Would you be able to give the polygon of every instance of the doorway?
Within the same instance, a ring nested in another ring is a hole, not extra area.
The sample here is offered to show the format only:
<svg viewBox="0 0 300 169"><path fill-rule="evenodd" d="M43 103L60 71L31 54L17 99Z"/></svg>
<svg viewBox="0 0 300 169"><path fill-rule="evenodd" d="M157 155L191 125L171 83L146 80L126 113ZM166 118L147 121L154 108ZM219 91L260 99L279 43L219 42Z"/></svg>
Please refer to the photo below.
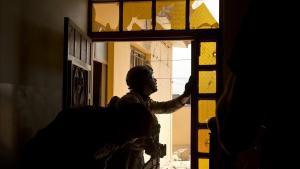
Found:
<svg viewBox="0 0 300 169"><path fill-rule="evenodd" d="M191 41L185 40L170 41L166 40L162 41L137 41L115 42L107 42L107 54L108 58L107 63L108 72L107 91L110 91L107 96L109 102L111 97L116 96L121 97L129 91L126 82L126 75L131 67L143 65L150 65L153 69L154 74L153 75L157 80L158 91L151 95L151 99L158 101L167 101L179 96L184 90L185 84L188 80L191 73ZM161 126L160 135L160 143L167 145L167 155L160 160L160 166L165 169L170 168L190 168L190 164L191 156L190 152L191 148L190 136L191 124L191 107L190 102L188 104L172 114L156 114L157 117ZM149 160L149 156L145 155L145 161Z"/></svg>

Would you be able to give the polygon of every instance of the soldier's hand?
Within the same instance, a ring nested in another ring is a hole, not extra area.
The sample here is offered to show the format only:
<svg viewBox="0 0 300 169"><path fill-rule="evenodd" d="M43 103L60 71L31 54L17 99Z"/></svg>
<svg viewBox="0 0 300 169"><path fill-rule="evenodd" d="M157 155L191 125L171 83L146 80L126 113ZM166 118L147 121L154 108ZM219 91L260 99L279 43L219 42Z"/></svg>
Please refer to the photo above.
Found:
<svg viewBox="0 0 300 169"><path fill-rule="evenodd" d="M187 97L189 97L191 93L192 89L192 84L193 80L191 75L189 79L189 80L185 85L185 89L183 95Z"/></svg>

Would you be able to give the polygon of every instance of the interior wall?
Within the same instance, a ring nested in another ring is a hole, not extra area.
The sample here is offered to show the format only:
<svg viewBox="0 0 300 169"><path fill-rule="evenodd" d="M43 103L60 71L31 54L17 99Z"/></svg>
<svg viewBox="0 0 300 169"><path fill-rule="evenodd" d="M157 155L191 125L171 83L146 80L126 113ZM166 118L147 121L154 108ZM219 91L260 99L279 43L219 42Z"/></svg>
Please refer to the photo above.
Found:
<svg viewBox="0 0 300 169"><path fill-rule="evenodd" d="M40 129L48 124L62 108L63 68L63 49L64 17L70 17L85 33L87 26L87 1L77 0L53 0L49 1L31 0L19 0L17 1L1 1L0 8L0 67L0 161L0 168L4 168L5 163L13 164L23 143L29 139Z"/></svg>
<svg viewBox="0 0 300 169"><path fill-rule="evenodd" d="M237 34L240 32L241 24L246 13L248 9L249 4L251 0L227 0L223 1L224 5L223 22L224 25L223 34L224 62L224 78L226 81L228 73L227 60L231 57L233 48L236 42Z"/></svg>

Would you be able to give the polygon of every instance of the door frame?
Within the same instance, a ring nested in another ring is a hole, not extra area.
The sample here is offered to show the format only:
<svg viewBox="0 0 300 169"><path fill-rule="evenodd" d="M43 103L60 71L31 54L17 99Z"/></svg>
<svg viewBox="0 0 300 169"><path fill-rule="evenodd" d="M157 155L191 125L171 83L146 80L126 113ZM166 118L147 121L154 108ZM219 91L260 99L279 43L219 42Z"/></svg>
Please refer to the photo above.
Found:
<svg viewBox="0 0 300 169"><path fill-rule="evenodd" d="M195 83L192 85L191 106L191 169L198 169L198 158L212 158L208 154L198 153L198 130L207 127L198 123L198 114L199 110L198 106L199 94L199 79L198 72L201 70L211 70L212 66L203 66L199 67L200 46L201 42L216 42L216 59L217 57L215 68L217 74L216 79L216 95L207 95L207 98L215 98L217 101L222 91L223 87L223 23L223 19L221 14L219 20L219 29L212 29L190 30L187 25L189 25L189 17L186 17L186 30L163 30L131 31L124 31L120 25L120 32L92 32L92 23L91 19L92 13L92 1L88 0L88 36L93 42L106 41L150 41L173 40L191 40L192 42L191 76L195 79ZM65 33L64 38L65 38L64 49L64 65L63 69L64 73L63 78L63 107L67 109L69 101L68 99L70 96L69 90L70 85L69 82L70 73L67 69L69 63L67 58L68 54L68 45L65 43L68 38L68 34ZM223 0L220 0L219 6L219 13L223 14ZM189 11L189 5L187 5L186 12L188 15ZM67 32L68 27L66 27L66 19L65 21L65 32ZM121 11L123 0L121 0L120 9ZM122 10L120 13L120 17L122 17ZM155 19L151 20L155 24ZM155 13L153 11L154 18L155 18ZM122 25L122 21L118 24ZM205 94L200 97L205 97ZM210 164L211 167L214 164ZM156 2L155 0L151 2ZM71 24L76 25L71 22ZM155 11L155 9L151 10ZM93 63L92 59L91 63Z"/></svg>

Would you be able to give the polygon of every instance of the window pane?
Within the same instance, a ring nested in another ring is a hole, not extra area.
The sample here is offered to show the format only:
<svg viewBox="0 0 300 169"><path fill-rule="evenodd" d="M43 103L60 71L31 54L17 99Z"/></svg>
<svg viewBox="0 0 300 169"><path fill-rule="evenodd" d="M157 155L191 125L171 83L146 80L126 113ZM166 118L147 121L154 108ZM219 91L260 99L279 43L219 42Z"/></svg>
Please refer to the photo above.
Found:
<svg viewBox="0 0 300 169"><path fill-rule="evenodd" d="M216 71L199 71L199 93L216 93Z"/></svg>
<svg viewBox="0 0 300 169"><path fill-rule="evenodd" d="M87 60L87 40L82 37L81 42L81 59L84 63L88 63Z"/></svg>
<svg viewBox="0 0 300 169"><path fill-rule="evenodd" d="M91 64L91 57L92 59L91 52L91 47L92 43L91 42L87 42L87 63L90 64Z"/></svg>
<svg viewBox="0 0 300 169"><path fill-rule="evenodd" d="M119 3L95 3L93 4L92 19L92 32L106 32L119 31Z"/></svg>
<svg viewBox="0 0 300 169"><path fill-rule="evenodd" d="M198 161L199 165L198 163L198 169L209 169L209 159L199 159Z"/></svg>
<svg viewBox="0 0 300 169"><path fill-rule="evenodd" d="M123 30L126 31L146 30L148 30L152 29L152 2L150 1L142 1L140 2L124 2L124 7L123 12L124 10L123 19Z"/></svg>
<svg viewBox="0 0 300 169"><path fill-rule="evenodd" d="M75 37L75 31L73 27L69 25L68 28L68 54L73 56L75 55L74 52L74 47L75 41L74 43Z"/></svg>
<svg viewBox="0 0 300 169"><path fill-rule="evenodd" d="M218 28L219 28L219 0L190 0L190 29L208 29L213 28L211 29Z"/></svg>
<svg viewBox="0 0 300 169"><path fill-rule="evenodd" d="M185 29L185 12L186 4L185 0L175 0L177 1L171 0L157 0L156 5L156 30L168 30L173 29L177 30L181 29Z"/></svg>
<svg viewBox="0 0 300 169"><path fill-rule="evenodd" d="M80 50L81 40L81 36L79 32L75 31L75 57L78 59L80 59Z"/></svg>
<svg viewBox="0 0 300 169"><path fill-rule="evenodd" d="M210 134L209 136L210 130L206 129L200 129L202 130L198 130L198 152L205 153L209 153L209 144Z"/></svg>
<svg viewBox="0 0 300 169"><path fill-rule="evenodd" d="M198 102L199 112L199 117L198 122L201 123L207 123L208 121L211 117L215 117L216 105L216 101L214 100L201 100Z"/></svg>
<svg viewBox="0 0 300 169"><path fill-rule="evenodd" d="M199 65L215 65L216 63L216 42L202 42L200 48L200 52Z"/></svg>

